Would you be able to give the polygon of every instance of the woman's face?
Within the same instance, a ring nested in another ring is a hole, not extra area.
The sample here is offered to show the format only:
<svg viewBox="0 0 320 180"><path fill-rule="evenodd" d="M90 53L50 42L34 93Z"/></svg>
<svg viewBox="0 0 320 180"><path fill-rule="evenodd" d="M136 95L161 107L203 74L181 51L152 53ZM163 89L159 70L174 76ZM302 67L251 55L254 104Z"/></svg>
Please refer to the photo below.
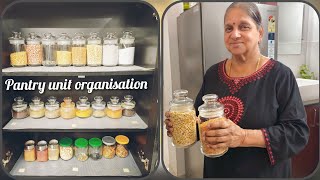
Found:
<svg viewBox="0 0 320 180"><path fill-rule="evenodd" d="M243 10L239 8L231 8L227 13L225 18L224 31L224 39L225 45L229 52L230 52L234 55L243 55L254 51L259 49L258 46L258 42L261 41L263 33L263 29L261 28L258 30L256 25L253 19Z"/></svg>

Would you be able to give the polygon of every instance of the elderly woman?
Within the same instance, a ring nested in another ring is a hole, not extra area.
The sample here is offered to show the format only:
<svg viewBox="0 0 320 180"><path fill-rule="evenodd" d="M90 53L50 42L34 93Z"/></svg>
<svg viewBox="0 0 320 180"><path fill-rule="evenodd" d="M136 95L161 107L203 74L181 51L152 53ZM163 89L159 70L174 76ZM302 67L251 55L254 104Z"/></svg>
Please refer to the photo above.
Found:
<svg viewBox="0 0 320 180"><path fill-rule="evenodd" d="M304 148L308 141L309 131L306 121L306 116L295 78L293 74L289 68L279 62L261 55L259 48L259 44L262 40L263 32L261 25L261 16L257 6L253 3L237 2L230 5L226 11L224 19L224 38L225 46L232 55L232 57L212 66L205 74L202 87L196 99L195 104L196 110L203 103L201 99L203 95L215 93L220 97L219 102L224 104L227 121L221 121L213 122L207 126L211 130L199 135L209 143L211 148L228 147L230 151L218 158L209 158L205 157L204 164L204 177L233 177L237 178L246 177L277 177L281 178L290 177L291 173L291 157L297 154ZM165 122L168 136L171 136L173 129L170 120L170 114L166 113L167 118Z"/></svg>

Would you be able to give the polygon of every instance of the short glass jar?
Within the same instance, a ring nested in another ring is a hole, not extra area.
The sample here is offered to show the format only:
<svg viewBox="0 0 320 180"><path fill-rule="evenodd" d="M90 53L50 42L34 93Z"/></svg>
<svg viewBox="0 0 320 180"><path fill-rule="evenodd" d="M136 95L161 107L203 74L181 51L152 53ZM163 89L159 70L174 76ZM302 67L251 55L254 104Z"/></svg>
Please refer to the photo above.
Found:
<svg viewBox="0 0 320 180"><path fill-rule="evenodd" d="M12 35L13 36L9 38L10 48L10 62L11 66L16 67L23 67L27 65L27 54L25 50L25 40L22 36L21 38L21 32L13 32Z"/></svg>
<svg viewBox="0 0 320 180"><path fill-rule="evenodd" d="M90 36L87 40L87 65L90 66L101 66L102 64L102 60L103 54L102 47L101 38L99 37L97 32L93 32L89 34L91 35Z"/></svg>
<svg viewBox="0 0 320 180"><path fill-rule="evenodd" d="M73 39L72 40L72 62L73 66L85 66L87 63L87 55L86 40L83 33L76 33Z"/></svg>
<svg viewBox="0 0 320 180"><path fill-rule="evenodd" d="M121 105L123 110L122 111L122 115L125 116L129 117L134 116L136 112L135 109L136 102L134 101L133 100L133 96L129 95L125 95L127 96L124 96L124 100L122 100Z"/></svg>
<svg viewBox="0 0 320 180"><path fill-rule="evenodd" d="M57 40L57 54L56 52L57 58L57 62L58 66L69 66L72 64L72 60L71 43L71 38L65 33L61 33L59 38Z"/></svg>
<svg viewBox="0 0 320 180"><path fill-rule="evenodd" d="M45 116L45 112L44 103L39 97L35 96L32 100L32 101L29 105L29 109L30 117L37 119L37 118L41 118Z"/></svg>
<svg viewBox="0 0 320 180"><path fill-rule="evenodd" d="M36 159L36 154L35 141L31 140L27 140L29 141L25 142L24 149L24 160L30 162L37 160Z"/></svg>
<svg viewBox="0 0 320 180"><path fill-rule="evenodd" d="M50 119L54 119L60 117L60 111L59 102L56 101L56 97L52 96L51 95L48 99L48 102L46 102L45 107L46 111L45 109L45 117L49 118Z"/></svg>
<svg viewBox="0 0 320 180"><path fill-rule="evenodd" d="M40 162L44 162L48 161L48 149L47 142L43 140L42 140L38 142L36 147L36 151L37 161Z"/></svg>
<svg viewBox="0 0 320 180"><path fill-rule="evenodd" d="M28 65L31 66L41 66L43 61L43 48L41 44L41 39L38 35L33 32L32 32L30 33L29 33L27 38L26 41L26 49L28 61Z"/></svg>
<svg viewBox="0 0 320 180"><path fill-rule="evenodd" d="M45 33L41 41L42 42L43 50L43 66L56 66L57 63L56 58L57 45L56 44L56 38L50 33Z"/></svg>
<svg viewBox="0 0 320 180"><path fill-rule="evenodd" d="M27 103L25 101L24 103L24 98L22 97L18 97L14 98L14 100L15 101L12 105L12 118L15 119L21 119L25 118L29 116L28 107Z"/></svg>
<svg viewBox="0 0 320 180"><path fill-rule="evenodd" d="M116 153L116 143L114 138L110 136L106 136L102 138L102 141L104 145L103 148L102 152L103 156L104 157L108 159L110 159L114 158L114 157Z"/></svg>
<svg viewBox="0 0 320 180"><path fill-rule="evenodd" d="M53 139L49 141L48 150L48 159L51 160L58 160L59 158L59 153L60 155L59 151L60 151L58 140L54 139Z"/></svg>
<svg viewBox="0 0 320 180"><path fill-rule="evenodd" d="M118 119L122 117L122 110L121 105L119 101L119 98L117 96L113 96L109 99L111 100L107 103L106 114L107 116L114 119Z"/></svg>
<svg viewBox="0 0 320 180"><path fill-rule="evenodd" d="M129 151L128 147L129 139L127 136L121 135L117 135L115 139L117 143L116 151L116 155L121 158L124 158L128 156L129 155Z"/></svg>
<svg viewBox="0 0 320 180"><path fill-rule="evenodd" d="M77 160L81 161L85 161L87 160L89 156L88 155L88 140L83 138L78 138L77 140L76 138L75 145L75 156L77 159Z"/></svg>
<svg viewBox="0 0 320 180"><path fill-rule="evenodd" d="M76 104L76 116L82 118L87 118L91 116L92 112L92 110L90 106L90 102L88 102L88 98L85 96L81 96L80 95L79 100Z"/></svg>
<svg viewBox="0 0 320 180"><path fill-rule="evenodd" d="M65 137L66 138L62 138L59 142L60 148L60 155L61 159L65 160L69 160L73 158L73 153L74 155L73 148L73 142L71 138Z"/></svg>
<svg viewBox="0 0 320 180"><path fill-rule="evenodd" d="M96 160L101 159L102 157L102 143L101 139L97 138L91 138L89 141L89 155L91 159Z"/></svg>
<svg viewBox="0 0 320 180"><path fill-rule="evenodd" d="M61 103L60 114L60 116L64 119L71 119L76 117L76 113L75 104L76 103L72 102L72 98L70 97L65 97L63 100L65 101Z"/></svg>
<svg viewBox="0 0 320 180"><path fill-rule="evenodd" d="M105 116L106 115L105 112L106 102L103 101L103 97L101 96L96 96L95 95L94 100L91 104L92 104L93 114L91 114L95 117L100 118Z"/></svg>

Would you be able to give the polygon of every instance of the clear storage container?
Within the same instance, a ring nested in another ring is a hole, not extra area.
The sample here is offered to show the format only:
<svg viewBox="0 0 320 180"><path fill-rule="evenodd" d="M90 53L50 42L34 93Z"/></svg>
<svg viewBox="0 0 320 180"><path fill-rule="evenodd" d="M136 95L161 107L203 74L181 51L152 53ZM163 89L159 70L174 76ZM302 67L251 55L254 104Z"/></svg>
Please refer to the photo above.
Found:
<svg viewBox="0 0 320 180"><path fill-rule="evenodd" d="M134 44L135 39L132 35L132 32L130 31L125 31L124 30L123 35L120 39L119 52L119 65L124 66L129 66L134 64L135 42Z"/></svg>
<svg viewBox="0 0 320 180"><path fill-rule="evenodd" d="M90 102L88 102L88 98L85 96L81 96L80 95L79 100L76 104L76 116L82 118L87 118L91 116L92 112L92 110L90 106Z"/></svg>
<svg viewBox="0 0 320 180"><path fill-rule="evenodd" d="M72 102L72 98L70 97L65 97L63 100L65 101L61 103L60 114L60 116L64 119L71 119L76 117L76 111L75 104L76 103Z"/></svg>
<svg viewBox="0 0 320 180"><path fill-rule="evenodd" d="M109 99L111 100L107 103L106 114L107 116L114 119L118 119L122 117L122 110L121 105L119 101L119 98L117 96L113 96Z"/></svg>
<svg viewBox="0 0 320 180"><path fill-rule="evenodd" d="M16 67L23 67L27 65L27 54L25 48L25 40L22 36L21 38L21 32L13 32L12 35L13 36L9 38L10 48L10 62L11 66Z"/></svg>
<svg viewBox="0 0 320 180"><path fill-rule="evenodd" d="M127 136L121 135L117 135L115 139L117 143L116 151L116 155L121 158L124 158L128 156L129 155L129 151L128 147L129 139Z"/></svg>
<svg viewBox="0 0 320 180"><path fill-rule="evenodd" d="M59 158L59 153L60 155L59 151L60 151L58 140L54 139L53 139L49 141L48 152L48 159L51 160L58 160Z"/></svg>
<svg viewBox="0 0 320 180"><path fill-rule="evenodd" d="M102 153L104 158L110 159L114 158L114 157L116 153L116 142L114 138L110 136L106 136L102 138L102 140L103 144L104 144Z"/></svg>
<svg viewBox="0 0 320 180"><path fill-rule="evenodd" d="M54 119L60 117L60 111L59 102L56 101L56 97L52 96L51 95L48 99L48 102L46 102L45 107L46 111L45 109L45 117L49 118L50 119Z"/></svg>
<svg viewBox="0 0 320 180"><path fill-rule="evenodd" d="M91 138L89 141L89 155L91 159L96 160L101 159L102 157L102 143L101 139L97 138Z"/></svg>
<svg viewBox="0 0 320 180"><path fill-rule="evenodd" d="M45 33L43 37L41 43L42 41L43 51L43 66L56 66L57 64L56 55L57 51L56 38L50 33Z"/></svg>
<svg viewBox="0 0 320 180"><path fill-rule="evenodd" d="M103 97L101 96L95 96L94 99L93 103L92 101L93 116L99 118L100 118L105 116L105 112L106 102L103 101Z"/></svg>
<svg viewBox="0 0 320 180"><path fill-rule="evenodd" d="M57 62L58 66L69 66L72 64L72 60L71 43L71 38L65 33L61 33L59 38L57 40Z"/></svg>
<svg viewBox="0 0 320 180"><path fill-rule="evenodd" d="M39 97L35 96L32 100L32 101L29 105L29 109L30 117L35 118L41 118L45 116L45 112L44 103Z"/></svg>
<svg viewBox="0 0 320 180"><path fill-rule="evenodd" d="M25 118L29 116L28 107L28 106L26 102L24 102L24 98L22 97L17 97L15 98L14 99L14 103L12 105L12 118L15 119L21 119Z"/></svg>
<svg viewBox="0 0 320 180"><path fill-rule="evenodd" d="M99 37L97 32L93 32L89 34L91 35L90 36L87 40L87 65L90 66L101 66L102 64L103 54L102 47L101 38Z"/></svg>
<svg viewBox="0 0 320 180"><path fill-rule="evenodd" d="M60 148L60 155L61 159L65 160L69 160L73 158L73 153L74 155L73 148L73 142L71 138L65 137L66 138L62 138L59 142Z"/></svg>
<svg viewBox="0 0 320 180"><path fill-rule="evenodd" d="M114 66L118 65L119 59L119 48L118 39L115 35L115 33L107 33L107 35L104 39L103 48L103 65L106 66Z"/></svg>
<svg viewBox="0 0 320 180"><path fill-rule="evenodd" d="M36 156L35 141L31 140L27 140L29 141L25 142L24 149L24 160L30 162L34 161L36 160Z"/></svg>
<svg viewBox="0 0 320 180"><path fill-rule="evenodd" d="M28 65L31 66L38 66L42 65L43 59L43 48L41 44L41 39L38 35L33 32L31 33L29 33L27 38L26 41L26 49L28 61Z"/></svg>
<svg viewBox="0 0 320 180"><path fill-rule="evenodd" d="M37 151L36 150L37 161L40 162L44 162L48 161L48 149L47 142L43 140L42 140L38 142L36 147Z"/></svg>
<svg viewBox="0 0 320 180"><path fill-rule="evenodd" d="M124 96L124 100L122 100L121 105L123 110L122 112L123 116L125 116L129 117L134 116L136 112L135 109L136 102L134 101L133 100L133 96L129 95L125 95L127 96Z"/></svg>
<svg viewBox="0 0 320 180"><path fill-rule="evenodd" d="M87 160L89 156L88 155L88 140L83 138L78 138L77 140L76 138L75 145L75 156L77 159L77 160L81 161L85 161Z"/></svg>
<svg viewBox="0 0 320 180"><path fill-rule="evenodd" d="M85 66L87 63L87 55L86 40L83 33L76 33L73 39L72 40L72 62L73 66Z"/></svg>

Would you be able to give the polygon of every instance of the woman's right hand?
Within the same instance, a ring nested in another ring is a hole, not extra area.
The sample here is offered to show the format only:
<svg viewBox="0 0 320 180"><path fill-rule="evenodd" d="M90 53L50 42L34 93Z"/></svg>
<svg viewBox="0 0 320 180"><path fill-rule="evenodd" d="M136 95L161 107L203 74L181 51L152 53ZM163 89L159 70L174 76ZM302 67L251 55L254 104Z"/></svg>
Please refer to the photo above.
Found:
<svg viewBox="0 0 320 180"><path fill-rule="evenodd" d="M168 137L172 137L173 128L170 118L170 113L168 110L165 114L166 117L165 122L166 127L167 131L167 135Z"/></svg>

